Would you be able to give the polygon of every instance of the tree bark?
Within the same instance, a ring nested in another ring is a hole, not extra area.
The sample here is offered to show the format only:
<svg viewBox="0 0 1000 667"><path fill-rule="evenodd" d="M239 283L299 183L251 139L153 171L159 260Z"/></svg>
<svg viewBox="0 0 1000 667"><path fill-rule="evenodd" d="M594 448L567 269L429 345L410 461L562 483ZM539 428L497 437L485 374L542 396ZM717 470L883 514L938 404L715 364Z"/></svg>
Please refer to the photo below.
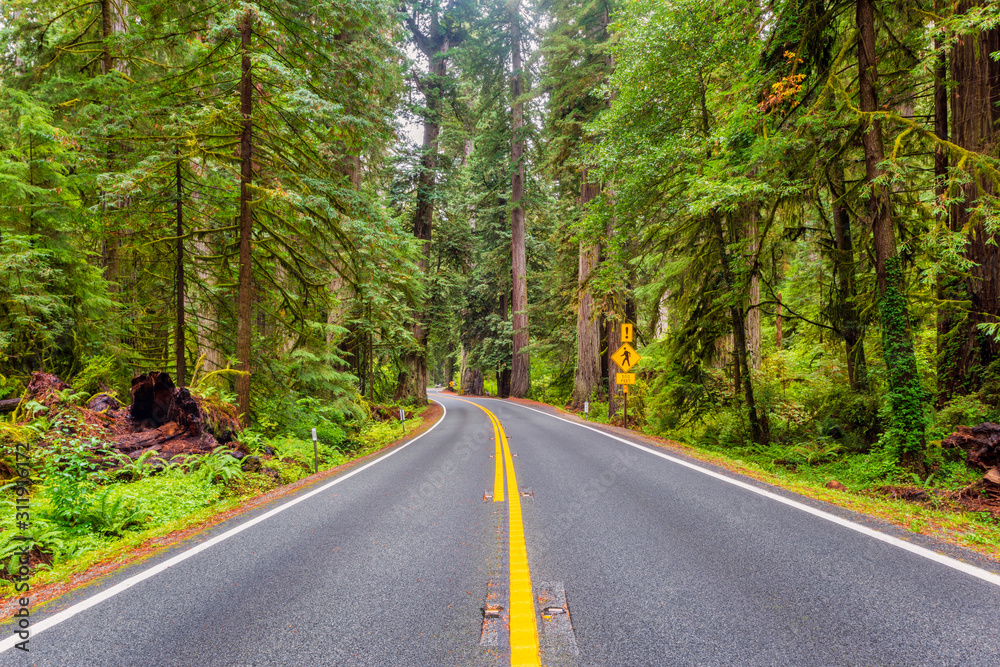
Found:
<svg viewBox="0 0 1000 667"><path fill-rule="evenodd" d="M577 339L576 367L573 392L570 403L570 410L580 410L601 382L601 356L599 324L594 307L594 300L588 284L590 274L597 267L600 251L600 246L588 246L581 242L579 247L578 270ZM600 184L589 182L589 170L583 169L580 201L581 209L585 210L588 203L600 193Z"/></svg>
<svg viewBox="0 0 1000 667"><path fill-rule="evenodd" d="M413 221L414 236L422 241L422 254L418 264L421 274L426 277L429 268L434 210L434 197L442 106L442 86L447 74L447 62L452 44L450 20L446 14L443 23L435 13L431 17L429 33L425 35L413 17L407 17L406 23L418 48L428 60L427 77L416 82L425 98L426 113L423 118L423 135L420 168L418 174L416 208ZM421 404L427 404L426 390L429 378L427 359L427 346L429 334L427 323L429 312L421 308L411 329L417 349L406 354L404 360L407 370L402 375L395 395L412 399Z"/></svg>
<svg viewBox="0 0 1000 667"><path fill-rule="evenodd" d="M876 273L879 293L884 295L887 285L886 264L889 259L896 256L896 251L889 189L875 184L876 179L886 174L880 165L884 159L881 120L877 118L866 119L867 129L863 134L863 141L866 170L866 181L869 192L868 203L869 223L872 228L876 261ZM857 0L857 19L860 36L858 50L860 89L860 111L865 112L879 112L876 91L877 72L873 0Z"/></svg>
<svg viewBox="0 0 1000 667"><path fill-rule="evenodd" d="M511 27L512 77L511 101L512 105L512 142L511 146L512 186L511 240L513 285L512 304L513 335L512 350L511 397L525 398L530 392L530 360L528 351L529 337L527 305L526 249L524 208L521 203L524 196L524 171L523 156L524 150L523 127L523 79L521 49L520 0L512 6L510 19Z"/></svg>
<svg viewBox="0 0 1000 667"><path fill-rule="evenodd" d="M912 341L901 259L897 254L894 233L889 188L876 182L887 175L881 165L884 159L881 122L876 116L863 118L867 128L863 135L866 174L865 182L868 193L868 219L872 229L884 354L888 375L891 410L890 427L895 433L895 444L903 458L918 467L924 444L923 395L920 387ZM876 89L877 69L873 0L858 0L856 13L858 29L859 109L865 113L879 112Z"/></svg>
<svg viewBox="0 0 1000 667"><path fill-rule="evenodd" d="M835 250L834 255L834 280L837 291L837 325L845 344L849 383L852 390L859 391L867 389L867 364L863 338L864 329L854 303L856 295L855 268L850 212L842 200L846 193L842 165L839 161L833 167L830 186L831 204L834 229Z"/></svg>
<svg viewBox="0 0 1000 667"><path fill-rule="evenodd" d="M777 297L776 312L776 347L778 350L782 349L783 341L783 329L782 306L781 299L783 298L779 292L776 296Z"/></svg>
<svg viewBox="0 0 1000 667"><path fill-rule="evenodd" d="M112 294L119 292L119 250L120 242L117 230L107 229L102 244L102 259L103 277L109 284L109 290ZM101 22L101 73L106 76L113 70L114 60L110 49L109 40L114 31L113 8L110 0L100 0ZM114 155L109 145L107 151L108 171L115 171L113 164ZM103 213L109 209L102 189L100 207Z"/></svg>
<svg viewBox="0 0 1000 667"><path fill-rule="evenodd" d="M654 340L660 341L670 332L670 316L669 293L665 290L657 300L656 324L654 328Z"/></svg>
<svg viewBox="0 0 1000 667"><path fill-rule="evenodd" d="M760 301L760 277L756 267L750 266L751 272L749 290L749 301L746 319L746 331L747 343L750 356L750 368L759 369L761 364L761 319L759 307ZM758 219L759 215L756 202L748 208L748 236L751 240L750 254L752 259L756 257L759 251L761 240L759 236Z"/></svg>
<svg viewBox="0 0 1000 667"><path fill-rule="evenodd" d="M244 423L248 423L250 411L251 333L252 320L251 306L253 297L251 253L252 227L252 217L250 206L252 179L252 97L253 87L250 54L253 13L248 9L240 25L242 59L240 89L240 109L243 125L240 141L241 173L240 200L240 226L238 294L237 313L237 357L242 373L236 383L239 412Z"/></svg>
<svg viewBox="0 0 1000 667"><path fill-rule="evenodd" d="M498 374L497 378L498 384L498 398L508 398L511 394L511 369L508 365L498 369ZM505 291L501 293L499 301L499 312L502 320L506 323L510 315L509 300L507 292Z"/></svg>
<svg viewBox="0 0 1000 667"><path fill-rule="evenodd" d="M176 193L176 251L177 255L176 264L176 320L175 343L175 376L178 387L184 387L186 380L186 337L184 244L181 161L179 155L175 167Z"/></svg>
<svg viewBox="0 0 1000 667"><path fill-rule="evenodd" d="M977 210L979 198L995 193L994 182L974 165L968 168L970 177L957 193L963 199L950 210L950 227L953 231L968 230L966 256L972 265L964 285L958 280L946 278L944 300L968 300L968 309L945 305L947 320L939 323L939 404L952 397L977 390L981 385L986 367L1000 355L1000 346L979 330L977 324L997 321L1000 316L1000 251L997 246L997 235L987 230L982 212ZM1000 65L990 55L1000 49L1000 28L960 36L951 53L951 79L955 82L951 100L951 141L972 153L995 154L997 137L996 124L1000 117ZM957 14L964 14L983 3L964 0L957 7ZM941 168L947 170L947 159L943 152L935 161L935 176ZM935 125L936 133L947 132L947 117L942 117ZM946 93L935 89L935 110L941 104ZM944 77L944 64L938 63L938 75Z"/></svg>
<svg viewBox="0 0 1000 667"><path fill-rule="evenodd" d="M113 18L112 14L113 10L111 0L100 0L101 18L102 46L101 66L102 74L106 75L110 73L113 68L114 60L109 47L108 40L113 33Z"/></svg>
<svg viewBox="0 0 1000 667"><path fill-rule="evenodd" d="M960 311L952 302L962 298L962 279L948 272L941 272L937 279L937 296L941 303L936 313L937 389L937 407L941 407L964 383L964 366L961 362L964 340L955 326ZM949 140L948 120L948 92L946 83L948 76L948 66L946 53L940 53L937 58L935 72L934 97L935 137L945 141ZM934 169L935 177L935 198L941 203L946 195L946 182L948 175L948 155L943 146L937 145L935 151ZM946 218L945 222L950 231L956 231L953 217L946 208L943 214ZM941 46L935 39L935 49ZM939 9L936 1L935 12Z"/></svg>
<svg viewBox="0 0 1000 667"><path fill-rule="evenodd" d="M752 439L762 446L768 446L770 437L766 415L758 413L752 382L747 361L748 355L746 340L744 311L737 301L730 305L730 314L734 340L734 376L739 384L741 380L748 411ZM714 224L723 278L723 288L727 294L733 289L736 283L727 249L727 245L721 217L715 210L709 213Z"/></svg>
<svg viewBox="0 0 1000 667"><path fill-rule="evenodd" d="M608 385L608 420L613 419L619 409L623 408L623 396L618 392L617 373L622 371L611 358L621 345L621 322L616 318L607 318L605 322L607 346L606 350Z"/></svg>

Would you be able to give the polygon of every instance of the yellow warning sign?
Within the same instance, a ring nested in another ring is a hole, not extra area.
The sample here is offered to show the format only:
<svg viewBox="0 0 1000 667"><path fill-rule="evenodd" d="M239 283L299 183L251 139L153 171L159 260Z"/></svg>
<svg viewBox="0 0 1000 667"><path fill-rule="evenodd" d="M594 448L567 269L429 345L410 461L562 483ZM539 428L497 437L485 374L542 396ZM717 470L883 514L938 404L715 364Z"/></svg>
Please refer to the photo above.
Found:
<svg viewBox="0 0 1000 667"><path fill-rule="evenodd" d="M623 323L621 326L621 342L625 343L629 343L633 342L634 338L634 325L629 323Z"/></svg>
<svg viewBox="0 0 1000 667"><path fill-rule="evenodd" d="M616 373L616 380L617 384L622 385L632 385L636 383L636 374L632 373Z"/></svg>
<svg viewBox="0 0 1000 667"><path fill-rule="evenodd" d="M611 360L614 361L626 374L635 365L640 361L641 357L633 347L627 343L623 343L619 349L611 356Z"/></svg>

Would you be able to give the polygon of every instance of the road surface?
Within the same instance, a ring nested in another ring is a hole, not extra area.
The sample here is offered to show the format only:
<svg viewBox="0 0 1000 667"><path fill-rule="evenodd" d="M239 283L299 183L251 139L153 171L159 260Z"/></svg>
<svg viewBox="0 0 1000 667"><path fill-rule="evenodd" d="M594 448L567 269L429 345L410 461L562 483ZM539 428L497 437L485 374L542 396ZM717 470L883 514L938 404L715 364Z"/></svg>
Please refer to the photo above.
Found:
<svg viewBox="0 0 1000 667"><path fill-rule="evenodd" d="M447 411L435 428L367 464L214 528L174 549L33 611L29 654L11 647L17 639L10 622L3 626L0 665L80 666L405 665L1000 665L1000 567L953 550L959 561L935 552L946 548L924 539L921 547L862 517L689 461L678 454L643 446L515 402L431 394Z"/></svg>

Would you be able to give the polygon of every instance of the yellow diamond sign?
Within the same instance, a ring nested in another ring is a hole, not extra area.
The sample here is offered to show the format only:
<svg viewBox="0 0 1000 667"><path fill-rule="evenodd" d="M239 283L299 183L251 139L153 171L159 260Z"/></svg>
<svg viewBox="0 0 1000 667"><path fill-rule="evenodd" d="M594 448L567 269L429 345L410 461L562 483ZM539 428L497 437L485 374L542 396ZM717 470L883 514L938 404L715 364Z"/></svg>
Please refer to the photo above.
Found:
<svg viewBox="0 0 1000 667"><path fill-rule="evenodd" d="M626 342L610 357L626 374L635 365L640 361L641 357L633 347Z"/></svg>

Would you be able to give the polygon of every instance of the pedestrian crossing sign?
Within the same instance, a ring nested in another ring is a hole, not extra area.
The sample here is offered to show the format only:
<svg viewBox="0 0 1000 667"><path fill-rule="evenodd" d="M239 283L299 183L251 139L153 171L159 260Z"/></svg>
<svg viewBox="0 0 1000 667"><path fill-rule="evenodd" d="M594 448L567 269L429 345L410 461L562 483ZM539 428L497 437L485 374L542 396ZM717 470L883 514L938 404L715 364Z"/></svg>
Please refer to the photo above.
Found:
<svg viewBox="0 0 1000 667"><path fill-rule="evenodd" d="M613 361L621 368L623 372L628 373L630 369L640 361L641 357L633 347L627 343L623 343L619 349L611 356L611 360Z"/></svg>

